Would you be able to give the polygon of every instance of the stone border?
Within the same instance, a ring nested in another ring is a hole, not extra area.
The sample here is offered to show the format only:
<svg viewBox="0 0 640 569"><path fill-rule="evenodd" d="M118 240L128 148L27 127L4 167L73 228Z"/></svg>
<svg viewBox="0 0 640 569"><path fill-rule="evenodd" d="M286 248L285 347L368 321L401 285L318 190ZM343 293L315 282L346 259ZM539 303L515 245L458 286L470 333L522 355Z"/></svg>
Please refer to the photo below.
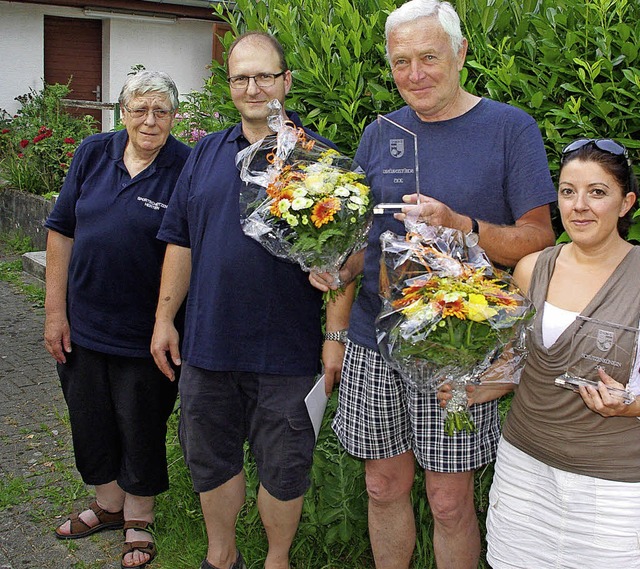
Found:
<svg viewBox="0 0 640 569"><path fill-rule="evenodd" d="M46 199L41 196L7 187L0 187L0 233L6 233L19 232L30 238L34 248L44 250L46 246L46 230L43 225L54 205L56 199Z"/></svg>

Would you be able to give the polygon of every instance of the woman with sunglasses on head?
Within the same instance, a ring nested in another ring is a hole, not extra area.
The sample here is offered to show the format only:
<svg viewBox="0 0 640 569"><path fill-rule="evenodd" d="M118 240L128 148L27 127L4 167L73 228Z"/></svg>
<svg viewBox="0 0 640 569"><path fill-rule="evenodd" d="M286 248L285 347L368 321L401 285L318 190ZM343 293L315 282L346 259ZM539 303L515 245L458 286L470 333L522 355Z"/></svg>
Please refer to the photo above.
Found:
<svg viewBox="0 0 640 569"><path fill-rule="evenodd" d="M565 147L562 154L558 186L558 207L563 225L571 241L522 258L515 270L514 279L533 301L538 312L527 338L528 358L509 413L499 447L487 521L488 561L494 569L545 567L571 568L640 567L640 399L628 404L607 387L640 391L636 333L640 319L640 296L637 283L640 272L640 249L625 240L637 199L638 183L633 173L625 147L610 139L580 139ZM588 359L597 361L601 353L628 372L616 380L599 368L597 387L581 386L578 393L558 386L554 380ZM598 339L580 332L585 323L591 323ZM595 345L603 339L611 345ZM613 343L618 347L604 353ZM616 323L612 329L603 323ZM617 335L623 329L630 333Z"/></svg>
<svg viewBox="0 0 640 569"><path fill-rule="evenodd" d="M125 528L122 568L143 567L157 555L149 526L154 520L154 496L169 488L165 447L166 423L176 400L177 384L168 380L156 367L150 352L165 244L155 239L168 203L190 149L170 135L178 103L178 89L166 72L142 71L127 78L119 98L125 130L94 135L84 140L77 150L55 206L44 226L48 227L44 345L55 359L69 413L77 468L84 482L95 487L95 499L86 509L71 516L54 531L58 539L79 539L101 530Z"/></svg>
<svg viewBox="0 0 640 569"><path fill-rule="evenodd" d="M504 428L498 449L487 520L487 561L493 569L640 567L640 399L630 402L619 395L627 388L640 394L640 376L636 332L640 319L640 297L638 285L640 270L640 249L625 240L637 198L638 182L632 171L625 147L610 139L579 139L563 149L559 175L558 204L561 220L571 241L524 257L515 268L514 279L536 306L536 315L527 335L528 356ZM559 386L568 371L587 368L597 381L594 386L579 386L576 392ZM496 397L498 390L468 388L471 404ZM442 404L449 396L446 388L438 394ZM596 362L606 362L615 379Z"/></svg>

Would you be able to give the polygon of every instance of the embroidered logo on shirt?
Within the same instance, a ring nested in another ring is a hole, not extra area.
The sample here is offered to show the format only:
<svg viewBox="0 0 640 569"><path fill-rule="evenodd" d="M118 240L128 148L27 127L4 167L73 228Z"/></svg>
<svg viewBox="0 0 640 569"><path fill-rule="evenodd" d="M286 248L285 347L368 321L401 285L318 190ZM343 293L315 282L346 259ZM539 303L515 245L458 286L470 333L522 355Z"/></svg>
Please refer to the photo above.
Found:
<svg viewBox="0 0 640 569"><path fill-rule="evenodd" d="M168 205L160 202L155 202L147 198L138 196L136 200L143 202L144 206L152 209L157 211L161 208L166 209Z"/></svg>

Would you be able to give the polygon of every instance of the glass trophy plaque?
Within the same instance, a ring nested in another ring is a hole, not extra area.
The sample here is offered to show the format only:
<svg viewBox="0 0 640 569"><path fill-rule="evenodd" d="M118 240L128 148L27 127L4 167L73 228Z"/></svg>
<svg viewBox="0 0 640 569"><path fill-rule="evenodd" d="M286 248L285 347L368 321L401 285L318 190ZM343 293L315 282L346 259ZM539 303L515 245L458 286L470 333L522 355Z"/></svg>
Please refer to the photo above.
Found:
<svg viewBox="0 0 640 569"><path fill-rule="evenodd" d="M377 215L392 213L400 213L408 204L397 201L399 196L410 194L420 194L419 181L417 137L414 133L382 115L378 115L377 120L379 141L381 152L381 197L381 202L375 206L373 212Z"/></svg>
<svg viewBox="0 0 640 569"><path fill-rule="evenodd" d="M591 385L596 388L600 379L597 368L602 368L607 374L620 383L627 384L631 374L635 359L639 329L600 320L577 316L580 326L572 340L571 355L579 354L579 361L568 368L566 372L555 380L555 385L577 391L580 385ZM625 389L607 388L610 394L615 397L620 398L628 404L634 401L636 395Z"/></svg>

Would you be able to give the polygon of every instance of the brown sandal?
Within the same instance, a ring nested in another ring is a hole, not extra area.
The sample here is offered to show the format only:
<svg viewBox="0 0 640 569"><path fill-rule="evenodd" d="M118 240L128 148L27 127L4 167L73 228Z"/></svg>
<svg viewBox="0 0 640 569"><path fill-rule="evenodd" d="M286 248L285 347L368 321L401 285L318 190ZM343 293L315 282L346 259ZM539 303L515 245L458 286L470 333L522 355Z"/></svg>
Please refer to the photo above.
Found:
<svg viewBox="0 0 640 569"><path fill-rule="evenodd" d="M157 550L154 542L150 541L136 541L132 542L125 542L123 546L121 557L121 569L139 569L143 568L155 558L157 554ZM129 553L131 553L135 550L147 554L151 557L147 561L137 565L124 565L124 557ZM126 538L126 531L129 529L151 532L150 522L135 520L129 520L124 523L124 528L125 540Z"/></svg>
<svg viewBox="0 0 640 569"><path fill-rule="evenodd" d="M124 521L123 510L113 513L102 509L95 500L88 507L95 515L100 522L94 526L89 526L79 517L81 512L74 513L67 519L71 522L69 534L64 534L59 531L60 525L55 531L56 537L60 539L76 539L85 537L97 532L108 529L119 529L123 527Z"/></svg>

